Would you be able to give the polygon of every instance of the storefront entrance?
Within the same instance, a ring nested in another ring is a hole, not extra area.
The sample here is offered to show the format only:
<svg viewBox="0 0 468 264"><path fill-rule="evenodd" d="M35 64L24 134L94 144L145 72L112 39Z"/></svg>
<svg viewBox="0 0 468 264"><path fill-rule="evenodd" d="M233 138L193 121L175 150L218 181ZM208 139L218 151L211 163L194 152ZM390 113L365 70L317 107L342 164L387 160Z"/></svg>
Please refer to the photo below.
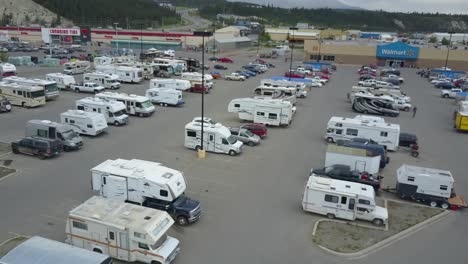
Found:
<svg viewBox="0 0 468 264"><path fill-rule="evenodd" d="M398 68L403 67L405 66L405 62L401 60L388 60L387 58L386 62L386 66L394 68Z"/></svg>

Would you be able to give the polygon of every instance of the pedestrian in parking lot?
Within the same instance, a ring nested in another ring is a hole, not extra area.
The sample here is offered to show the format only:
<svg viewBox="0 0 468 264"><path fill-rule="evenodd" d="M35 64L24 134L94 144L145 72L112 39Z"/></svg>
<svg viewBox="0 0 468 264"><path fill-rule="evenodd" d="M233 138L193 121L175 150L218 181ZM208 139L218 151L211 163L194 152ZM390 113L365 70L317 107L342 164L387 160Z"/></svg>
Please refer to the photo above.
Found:
<svg viewBox="0 0 468 264"><path fill-rule="evenodd" d="M416 114L417 110L417 108L415 105L413 108L413 116L412 117L414 118Z"/></svg>

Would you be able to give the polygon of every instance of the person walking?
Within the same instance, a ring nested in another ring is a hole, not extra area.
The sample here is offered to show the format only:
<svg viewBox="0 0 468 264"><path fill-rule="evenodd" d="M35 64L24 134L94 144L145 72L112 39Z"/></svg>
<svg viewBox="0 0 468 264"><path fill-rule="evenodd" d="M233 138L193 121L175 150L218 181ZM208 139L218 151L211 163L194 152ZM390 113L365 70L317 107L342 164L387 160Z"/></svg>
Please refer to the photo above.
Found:
<svg viewBox="0 0 468 264"><path fill-rule="evenodd" d="M415 105L413 108L413 113L412 117L414 118L416 114L417 110L417 108Z"/></svg>

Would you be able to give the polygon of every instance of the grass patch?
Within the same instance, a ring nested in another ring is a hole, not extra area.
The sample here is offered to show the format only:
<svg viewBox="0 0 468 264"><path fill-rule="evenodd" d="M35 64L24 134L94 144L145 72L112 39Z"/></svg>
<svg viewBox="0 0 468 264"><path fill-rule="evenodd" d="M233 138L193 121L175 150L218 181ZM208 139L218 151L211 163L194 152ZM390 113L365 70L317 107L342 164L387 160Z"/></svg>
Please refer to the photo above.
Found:
<svg viewBox="0 0 468 264"><path fill-rule="evenodd" d="M445 211L441 209L422 206L407 203L403 203L388 201L389 222L388 231L380 230L356 225L352 222L348 223L340 223L328 221L321 222L317 229L316 234L313 238L313 242L320 245L337 252L346 253L355 253L375 244L389 237L399 233L413 226ZM357 221L357 223L365 225L372 225L367 222Z"/></svg>
<svg viewBox="0 0 468 264"><path fill-rule="evenodd" d="M0 166L0 179L9 175L16 172L16 170L14 169Z"/></svg>

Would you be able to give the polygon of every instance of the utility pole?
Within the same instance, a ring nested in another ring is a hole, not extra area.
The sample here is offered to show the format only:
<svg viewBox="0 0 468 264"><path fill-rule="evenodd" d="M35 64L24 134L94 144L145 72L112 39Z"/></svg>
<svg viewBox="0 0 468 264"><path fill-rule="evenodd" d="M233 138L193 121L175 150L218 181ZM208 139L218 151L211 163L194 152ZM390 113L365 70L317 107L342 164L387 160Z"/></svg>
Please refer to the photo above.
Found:
<svg viewBox="0 0 468 264"><path fill-rule="evenodd" d="M294 39L294 30L298 30L298 28L296 27L291 27L288 29L292 31L291 49L291 56L290 61L289 76L292 76L291 75L292 69L293 55L294 47L294 43L292 42ZM290 77L288 77L290 78L292 77Z"/></svg>
<svg viewBox="0 0 468 264"><path fill-rule="evenodd" d="M118 39L118 37L117 26L120 24L116 22L113 23L115 27L115 38L117 53L119 52Z"/></svg>
<svg viewBox="0 0 468 264"><path fill-rule="evenodd" d="M447 54L445 62L445 67L444 69L446 72L447 68L448 60L450 51L451 43L452 45L451 39L452 41L452 34L455 32L451 31L447 33L451 34L450 35L449 40L449 44L447 46Z"/></svg>

